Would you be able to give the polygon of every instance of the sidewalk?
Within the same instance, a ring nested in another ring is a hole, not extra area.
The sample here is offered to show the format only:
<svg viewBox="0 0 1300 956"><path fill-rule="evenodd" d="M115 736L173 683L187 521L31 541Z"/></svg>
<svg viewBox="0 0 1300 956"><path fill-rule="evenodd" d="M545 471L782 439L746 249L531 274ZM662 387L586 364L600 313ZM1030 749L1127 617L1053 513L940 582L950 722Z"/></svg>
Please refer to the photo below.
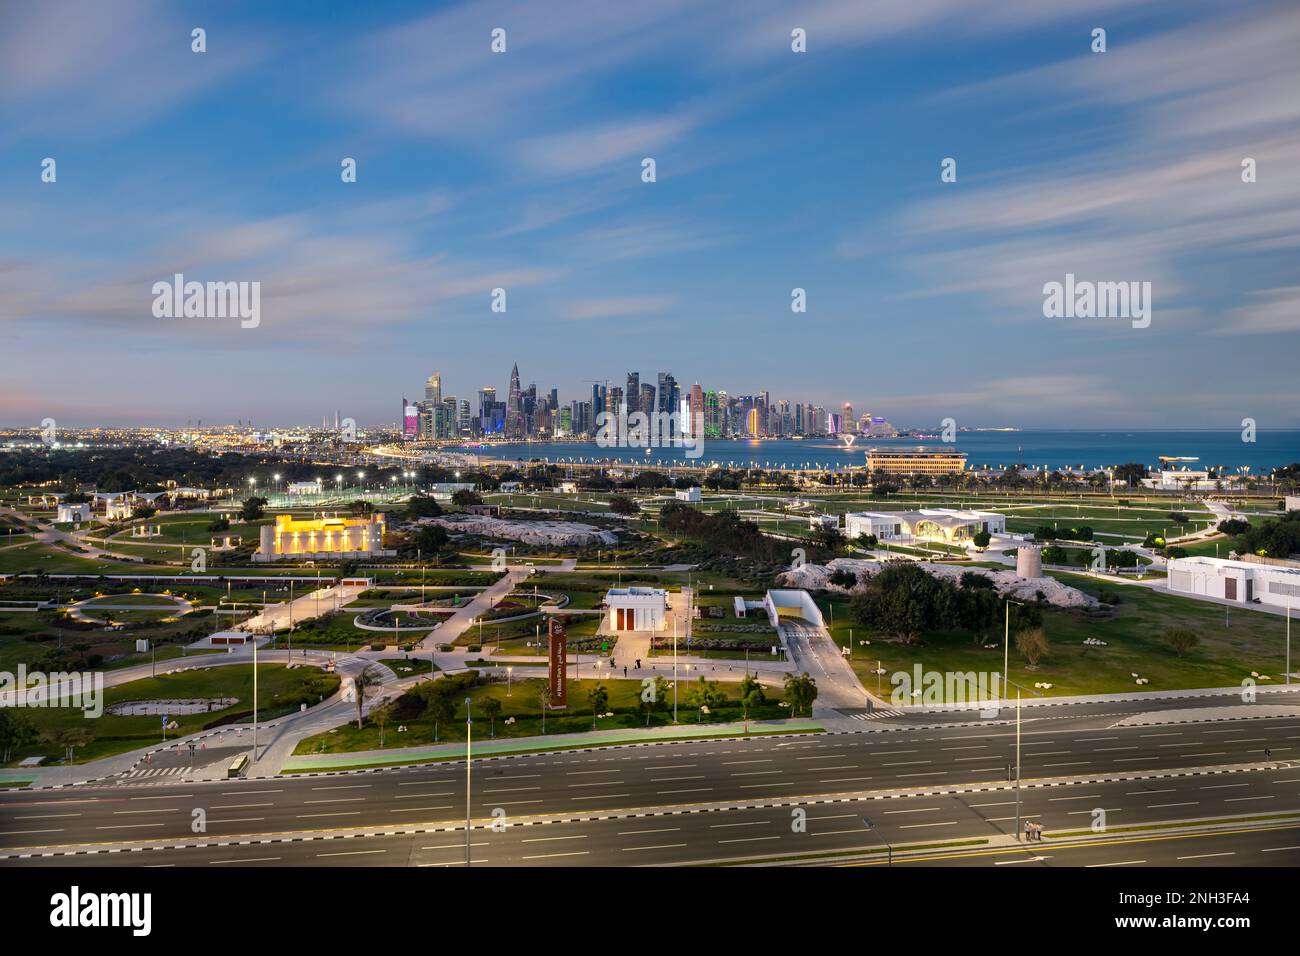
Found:
<svg viewBox="0 0 1300 956"><path fill-rule="evenodd" d="M742 723L720 724L679 724L640 729L623 728L574 734L566 734L474 741L472 755L481 757L626 744L643 744L682 740L741 737L745 736L746 725ZM282 768L283 773L341 770L363 767L465 758L465 742L453 742L419 747L391 748L335 754L302 755L286 758ZM749 721L748 730L750 736L780 733L819 733L823 728L819 722L804 719Z"/></svg>

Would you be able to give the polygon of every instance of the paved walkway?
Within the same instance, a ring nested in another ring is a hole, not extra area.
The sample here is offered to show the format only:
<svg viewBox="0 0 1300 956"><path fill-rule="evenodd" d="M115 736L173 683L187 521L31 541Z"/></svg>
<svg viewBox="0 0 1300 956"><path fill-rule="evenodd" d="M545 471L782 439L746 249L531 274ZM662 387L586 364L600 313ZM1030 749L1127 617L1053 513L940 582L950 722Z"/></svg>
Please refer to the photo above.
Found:
<svg viewBox="0 0 1300 956"><path fill-rule="evenodd" d="M534 569L513 567L494 584L480 591L456 612L427 634L425 638L416 644L416 649L426 651L439 644L452 644L472 626L478 617L490 610L521 583L527 579Z"/></svg>

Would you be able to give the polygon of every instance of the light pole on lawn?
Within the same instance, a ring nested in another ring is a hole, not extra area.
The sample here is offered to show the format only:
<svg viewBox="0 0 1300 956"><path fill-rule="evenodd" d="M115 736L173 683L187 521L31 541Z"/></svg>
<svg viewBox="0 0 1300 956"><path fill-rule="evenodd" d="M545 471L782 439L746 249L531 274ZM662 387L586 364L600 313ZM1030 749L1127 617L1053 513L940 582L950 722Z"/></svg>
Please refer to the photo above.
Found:
<svg viewBox="0 0 1300 956"><path fill-rule="evenodd" d="M1017 686L1016 711L1016 759L1015 763L1016 771L1015 787L1016 797L1016 840L1021 841L1021 715L1020 690Z"/></svg>
<svg viewBox="0 0 1300 956"><path fill-rule="evenodd" d="M677 689L678 675L677 670L678 666L677 643L677 623L676 616L674 616L673 649L673 722L675 725L678 721L678 706Z"/></svg>
<svg viewBox="0 0 1300 956"><path fill-rule="evenodd" d="M1012 601L1008 599L1005 603L1004 642L1004 666L1001 681L1002 679L1003 690L1008 679L1009 661L1009 609L1012 604L1019 606L1023 606L1023 602Z"/></svg>
<svg viewBox="0 0 1300 956"><path fill-rule="evenodd" d="M465 864L468 868L471 864L471 763L472 725L471 698L465 697L465 704L467 713L466 720L467 735L466 746L466 849Z"/></svg>

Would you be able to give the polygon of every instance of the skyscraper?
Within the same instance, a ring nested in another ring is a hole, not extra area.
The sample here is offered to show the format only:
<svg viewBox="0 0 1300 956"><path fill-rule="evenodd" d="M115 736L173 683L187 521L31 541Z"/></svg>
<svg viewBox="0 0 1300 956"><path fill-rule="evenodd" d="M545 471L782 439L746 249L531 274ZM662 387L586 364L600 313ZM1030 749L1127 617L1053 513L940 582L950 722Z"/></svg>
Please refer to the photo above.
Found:
<svg viewBox="0 0 1300 956"><path fill-rule="evenodd" d="M639 401L641 392L638 372L628 372L627 375L625 395L627 404L627 412L629 415L639 410Z"/></svg>
<svg viewBox="0 0 1300 956"><path fill-rule="evenodd" d="M689 395L689 422L685 424L682 430L684 434L692 436L699 437L704 434L704 411L705 407L704 392L701 385L697 382L692 385Z"/></svg>
<svg viewBox="0 0 1300 956"><path fill-rule="evenodd" d="M426 380L424 400L437 404L442 403L441 372L435 372Z"/></svg>
<svg viewBox="0 0 1300 956"><path fill-rule="evenodd" d="M522 439L525 435L522 410L520 381L517 362L512 368L506 405L506 416L504 429L506 439Z"/></svg>

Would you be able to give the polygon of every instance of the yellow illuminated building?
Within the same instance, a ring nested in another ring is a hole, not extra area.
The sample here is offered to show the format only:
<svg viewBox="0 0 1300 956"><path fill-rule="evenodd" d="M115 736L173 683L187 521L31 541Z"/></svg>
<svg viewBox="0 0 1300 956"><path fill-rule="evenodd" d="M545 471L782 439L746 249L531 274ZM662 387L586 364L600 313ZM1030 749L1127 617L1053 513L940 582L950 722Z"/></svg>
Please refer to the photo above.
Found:
<svg viewBox="0 0 1300 956"><path fill-rule="evenodd" d="M264 525L260 532L260 546L254 558L259 561L267 561L290 557L306 559L385 556L395 552L383 550L384 518L380 513L369 517L353 517L323 516L308 519L287 515L277 515L274 525Z"/></svg>

